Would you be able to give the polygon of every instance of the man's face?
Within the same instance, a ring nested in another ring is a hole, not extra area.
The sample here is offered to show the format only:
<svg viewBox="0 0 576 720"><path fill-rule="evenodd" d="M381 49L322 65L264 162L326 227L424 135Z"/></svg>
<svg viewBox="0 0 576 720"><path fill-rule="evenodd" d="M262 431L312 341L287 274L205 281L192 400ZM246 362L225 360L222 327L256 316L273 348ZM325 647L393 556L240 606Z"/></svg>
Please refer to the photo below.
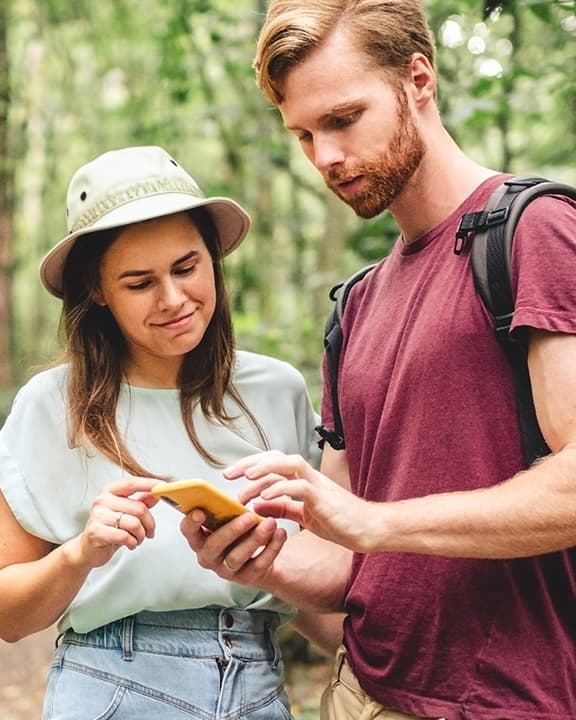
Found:
<svg viewBox="0 0 576 720"><path fill-rule="evenodd" d="M322 175L327 185L361 217L370 218L387 209L404 190L424 157L425 145L417 127L404 89L387 81L350 42L344 33L335 33L325 43L289 72L283 86L284 99L280 109L285 125L299 140L305 154Z"/></svg>

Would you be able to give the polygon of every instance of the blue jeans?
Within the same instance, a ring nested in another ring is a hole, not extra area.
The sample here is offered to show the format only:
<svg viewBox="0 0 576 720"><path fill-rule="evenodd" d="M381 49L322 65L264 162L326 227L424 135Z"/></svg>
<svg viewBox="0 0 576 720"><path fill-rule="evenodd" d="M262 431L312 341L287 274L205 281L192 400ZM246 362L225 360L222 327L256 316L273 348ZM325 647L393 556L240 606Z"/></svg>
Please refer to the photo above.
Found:
<svg viewBox="0 0 576 720"><path fill-rule="evenodd" d="M144 612L112 623L85 634L68 631L61 639L49 672L42 720L181 720L195 718L202 720L292 720L284 687L283 667L275 635L278 624L278 614L267 611L249 611L234 609L203 609L171 612Z"/></svg>

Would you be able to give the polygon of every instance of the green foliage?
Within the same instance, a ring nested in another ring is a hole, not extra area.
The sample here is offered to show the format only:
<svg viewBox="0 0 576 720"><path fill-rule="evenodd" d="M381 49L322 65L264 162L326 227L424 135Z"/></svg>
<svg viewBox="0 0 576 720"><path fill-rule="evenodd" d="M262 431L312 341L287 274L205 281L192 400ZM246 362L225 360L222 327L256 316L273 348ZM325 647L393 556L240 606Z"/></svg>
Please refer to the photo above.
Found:
<svg viewBox="0 0 576 720"><path fill-rule="evenodd" d="M398 228L392 217L388 214L383 214L372 220L357 226L348 236L349 246L365 263L376 262L389 253L398 235Z"/></svg>
<svg viewBox="0 0 576 720"><path fill-rule="evenodd" d="M395 224L387 214L368 222L356 219L351 211L332 206L319 178L282 127L278 112L270 107L256 87L251 66L264 0L77 0L20 0L11 2L8 27L11 101L8 117L15 189L12 289L15 343L10 361L17 381L26 378L32 367L59 352L56 331L60 303L46 297L36 278L38 260L65 231L64 198L68 179L77 166L108 148L137 143L161 144L178 157L208 193L233 196L250 211L254 226L244 245L225 262L240 345L285 358L304 369L317 397L323 321L330 304L327 289L357 266L386 255L397 234ZM425 3L438 44L439 104L449 130L466 150L486 165L519 171L532 170L575 182L576 118L576 15L574 3L563 0L533 1L429 0Z"/></svg>
<svg viewBox="0 0 576 720"><path fill-rule="evenodd" d="M506 170L549 172L568 180L574 177L573 166L562 167L563 162L550 156L550 134L554 136L568 159L575 149L576 129L574 114L565 112L566 104L572 108L576 91L576 20L573 2L526 2L483 3L484 15L473 12L474 2L430 2L431 18L439 45L440 103L443 116L450 130L461 145L483 163Z"/></svg>
<svg viewBox="0 0 576 720"><path fill-rule="evenodd" d="M237 345L240 348L277 357L289 362L300 370L306 378L311 397L316 407L319 406L321 391L320 357L322 350L322 341L317 327L306 321L299 324L294 322L285 322L280 316L274 324L264 324L261 317L253 313L243 314L236 313L234 317Z"/></svg>
<svg viewBox="0 0 576 720"><path fill-rule="evenodd" d="M16 388L6 388L4 389L0 388L0 427L2 426L7 417L14 398L16 393Z"/></svg>

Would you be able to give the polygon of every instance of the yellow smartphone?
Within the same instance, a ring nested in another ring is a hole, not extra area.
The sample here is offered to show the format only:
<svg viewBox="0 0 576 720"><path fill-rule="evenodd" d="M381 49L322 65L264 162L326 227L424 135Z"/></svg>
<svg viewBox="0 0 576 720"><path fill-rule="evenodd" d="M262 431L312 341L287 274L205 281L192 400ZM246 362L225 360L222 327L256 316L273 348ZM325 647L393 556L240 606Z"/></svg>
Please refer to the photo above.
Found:
<svg viewBox="0 0 576 720"><path fill-rule="evenodd" d="M171 504L185 514L197 507L203 510L207 516L204 525L209 529L213 531L230 520L245 512L253 512L239 502L203 480L197 479L190 479L158 484L151 489L152 494ZM258 514L253 513L258 519L259 523L262 519Z"/></svg>

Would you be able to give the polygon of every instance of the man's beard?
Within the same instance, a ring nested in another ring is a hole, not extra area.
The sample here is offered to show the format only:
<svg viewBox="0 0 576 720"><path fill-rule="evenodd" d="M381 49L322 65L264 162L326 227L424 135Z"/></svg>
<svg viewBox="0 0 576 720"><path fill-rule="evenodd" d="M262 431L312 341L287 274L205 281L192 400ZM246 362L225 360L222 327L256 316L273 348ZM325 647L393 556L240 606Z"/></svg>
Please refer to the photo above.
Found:
<svg viewBox="0 0 576 720"><path fill-rule="evenodd" d="M412 117L405 92L400 90L397 96L398 105L397 112L398 128L391 139L389 148L375 160L367 161L356 166L330 171L325 179L328 186L362 218L371 218L386 210L404 190L421 163L425 153L425 146ZM346 197L341 195L335 183L345 178L353 178L361 175L368 187L355 195Z"/></svg>

